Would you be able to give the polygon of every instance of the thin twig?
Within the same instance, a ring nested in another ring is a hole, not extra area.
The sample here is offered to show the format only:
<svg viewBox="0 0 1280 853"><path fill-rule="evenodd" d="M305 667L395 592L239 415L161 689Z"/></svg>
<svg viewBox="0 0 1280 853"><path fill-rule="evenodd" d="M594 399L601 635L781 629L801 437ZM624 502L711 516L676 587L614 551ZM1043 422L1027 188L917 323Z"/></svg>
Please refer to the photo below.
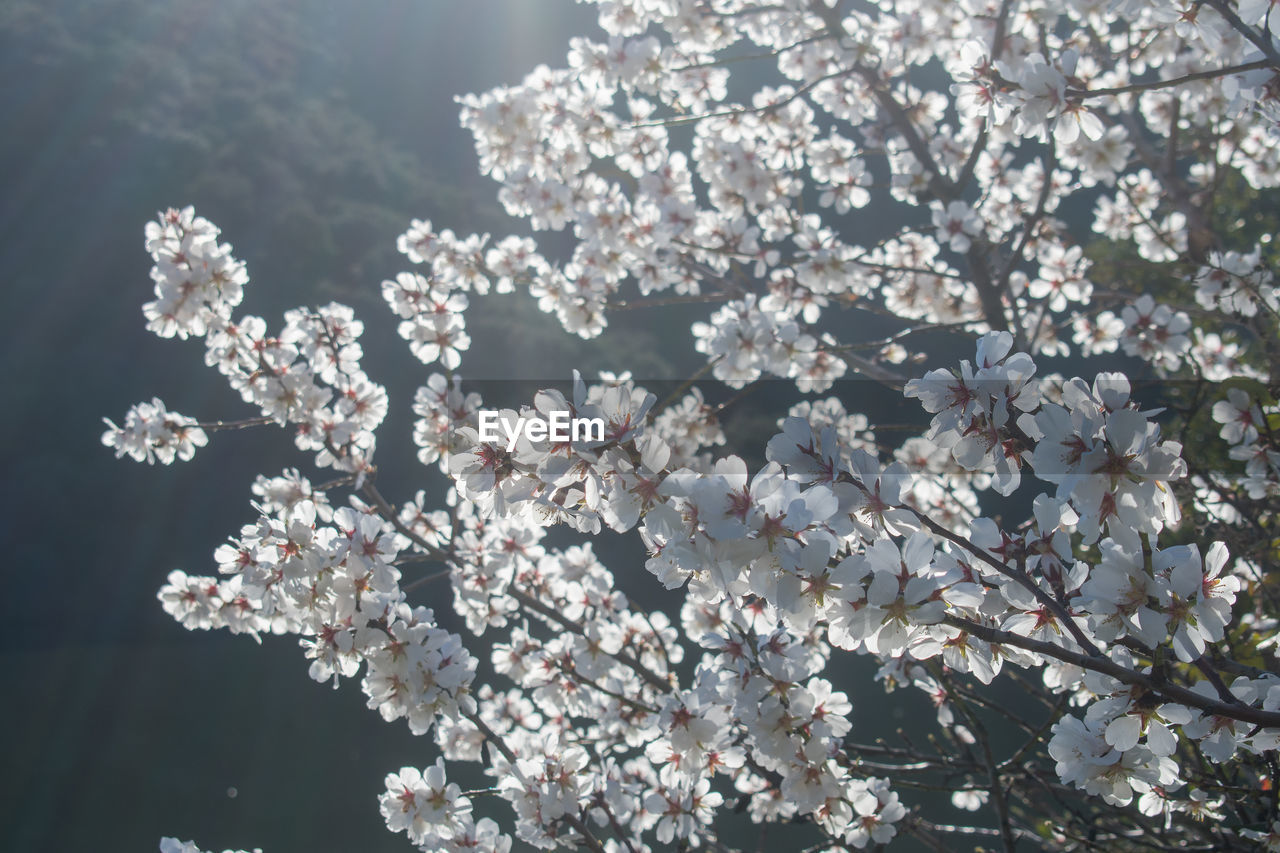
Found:
<svg viewBox="0 0 1280 853"><path fill-rule="evenodd" d="M1236 706L1206 697L1194 691L1127 668L1102 655L1088 655L1055 644L1037 640L951 615L945 615L942 621L989 643L1012 646L1046 656L1109 676L1125 684L1144 687L1156 695L1216 716L1253 723L1269 728L1280 728L1280 713L1262 710L1248 706Z"/></svg>
<svg viewBox="0 0 1280 853"><path fill-rule="evenodd" d="M1136 83L1118 87L1083 90L1067 89L1066 97L1076 99L1123 94L1133 92L1154 90L1172 87L1199 80L1210 79L1271 67L1271 60L1262 59L1257 61L1222 68L1190 73L1177 78Z"/></svg>

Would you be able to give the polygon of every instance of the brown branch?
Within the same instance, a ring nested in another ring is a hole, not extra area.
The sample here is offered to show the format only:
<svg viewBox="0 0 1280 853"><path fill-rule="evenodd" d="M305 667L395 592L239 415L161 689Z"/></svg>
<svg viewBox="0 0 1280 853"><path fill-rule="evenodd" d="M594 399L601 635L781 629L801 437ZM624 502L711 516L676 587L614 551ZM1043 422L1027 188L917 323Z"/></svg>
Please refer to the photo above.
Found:
<svg viewBox="0 0 1280 853"><path fill-rule="evenodd" d="M974 145L955 182L958 187L963 189L972 177L981 154L985 151L990 129L990 119L984 121ZM992 41L991 58L993 63L1001 57L1006 36L1008 18L1015 0L1003 0L997 15Z"/></svg>
<svg viewBox="0 0 1280 853"><path fill-rule="evenodd" d="M588 849L596 853L605 853L605 849L600 843L590 832L580 818L574 815L566 815L561 819L568 824L583 837L584 843Z"/></svg>
<svg viewBox="0 0 1280 853"><path fill-rule="evenodd" d="M852 68L867 84L876 100L893 125L903 137L915 158L930 172L929 189L934 196L945 202L959 198L959 187L944 172L933 157L928 144L918 132L906 111L897 101L875 69L860 63ZM822 2L812 2L809 10L822 18L828 29L838 40L849 37L837 10L828 7Z"/></svg>
<svg viewBox="0 0 1280 853"><path fill-rule="evenodd" d="M1280 69L1280 56L1271 40L1270 35L1248 25L1239 17L1231 6L1222 0L1204 0L1205 4L1210 6L1220 13L1231 25L1235 29L1242 34L1260 50L1267 59L1270 66Z"/></svg>
<svg viewBox="0 0 1280 853"><path fill-rule="evenodd" d="M443 562L447 562L450 554L432 545L403 523L399 518L395 510L386 500L376 488L371 480L367 478L361 490L372 503L379 514L393 525L396 530L420 547L429 555Z"/></svg>
<svg viewBox="0 0 1280 853"><path fill-rule="evenodd" d="M767 115L800 98L822 82L850 74L850 69L843 68L814 79L798 88L786 97L760 107L749 107L733 108L690 116L677 116L628 124L627 128L634 129L663 126L671 127L694 123L709 119L752 114Z"/></svg>
<svg viewBox="0 0 1280 853"><path fill-rule="evenodd" d="M198 422L194 425L206 431L235 430L270 424L279 424L275 418L263 416L231 421Z"/></svg>
<svg viewBox="0 0 1280 853"><path fill-rule="evenodd" d="M988 778L988 790L1000 824L1000 836L1004 853L1013 853L1016 845L1016 841L1009 811L1009 806L999 768L994 758L985 726L960 692L948 687L948 691L953 703L969 723L980 746ZM943 674L943 685L950 685L950 680Z"/></svg>
<svg viewBox="0 0 1280 853"><path fill-rule="evenodd" d="M477 713L468 713L464 712L463 716L475 725L488 742L494 746L514 768L517 761L517 757L500 736L491 729ZM604 849L597 840L593 837L579 818L572 815L565 815L562 819L583 836L585 845L595 853L605 853Z"/></svg>
<svg viewBox="0 0 1280 853"><path fill-rule="evenodd" d="M1234 74L1270 67L1273 62L1267 58L1233 66L1190 73L1176 78L1135 83L1117 87L1085 90L1067 89L1066 96L1070 99L1081 99L1094 97L1118 95L1134 92L1148 91L1172 87L1199 80L1213 79Z"/></svg>
<svg viewBox="0 0 1280 853"><path fill-rule="evenodd" d="M522 590L513 589L507 592L521 604L580 636L585 635L584 626L566 617L557 610L540 601ZM672 688L669 682L646 667L639 661L623 651L610 656L637 674L647 683L662 693L670 693Z"/></svg>
<svg viewBox="0 0 1280 853"><path fill-rule="evenodd" d="M1269 728L1280 728L1280 713L1261 710L1248 706L1231 705L1188 689L1127 668L1102 655L1089 655L1051 643L1041 641L995 628L952 615L945 615L942 621L989 643L1012 646L1109 676L1124 684L1143 687L1169 701L1195 708L1207 714L1256 724Z"/></svg>
<svg viewBox="0 0 1280 853"><path fill-rule="evenodd" d="M1099 656L1100 652L1096 645L1087 637L1066 608L1038 585L1025 571L1001 562L965 538L956 534L942 526L914 507L906 505L900 507L911 512L936 534L959 546L988 564L1001 574L1014 580L1030 592L1042 606L1049 610L1066 629L1080 646L1091 656Z"/></svg>

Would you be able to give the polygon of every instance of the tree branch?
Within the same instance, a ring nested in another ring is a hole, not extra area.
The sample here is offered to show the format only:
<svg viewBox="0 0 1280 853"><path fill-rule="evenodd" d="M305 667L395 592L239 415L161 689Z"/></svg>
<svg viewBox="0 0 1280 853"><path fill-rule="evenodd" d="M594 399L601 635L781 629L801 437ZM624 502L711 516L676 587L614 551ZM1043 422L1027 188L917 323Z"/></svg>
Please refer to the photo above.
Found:
<svg viewBox="0 0 1280 853"><path fill-rule="evenodd" d="M1134 83L1118 87L1082 90L1068 89L1066 94L1069 99L1083 99L1092 97L1111 96L1135 92L1149 91L1173 87L1200 80L1212 79L1269 67L1273 64L1271 60L1264 59L1232 66L1190 73L1176 78Z"/></svg>
<svg viewBox="0 0 1280 853"><path fill-rule="evenodd" d="M1125 684L1143 687L1169 701L1185 705L1212 715L1256 724L1269 728L1280 728L1280 713L1266 711L1251 707L1228 704L1208 697L1191 690L1127 668L1102 655L1088 655L1056 645L995 628L952 615L946 615L942 621L989 643L1012 646L1109 676Z"/></svg>

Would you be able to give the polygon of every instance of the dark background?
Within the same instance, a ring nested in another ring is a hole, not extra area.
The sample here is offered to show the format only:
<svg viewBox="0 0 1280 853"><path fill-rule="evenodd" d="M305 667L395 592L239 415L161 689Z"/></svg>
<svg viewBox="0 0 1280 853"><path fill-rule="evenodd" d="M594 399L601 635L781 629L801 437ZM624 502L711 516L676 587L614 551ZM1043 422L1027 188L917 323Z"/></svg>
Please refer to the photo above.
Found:
<svg viewBox="0 0 1280 853"><path fill-rule="evenodd" d="M262 846L270 851L410 849L405 839L387 832L376 807L384 773L406 764L429 765L435 746L367 710L357 685L335 692L310 680L295 638L252 639L185 631L164 613L153 596L171 568L212 574L211 550L254 516L247 499L254 474L308 463L279 430L221 434L189 464L153 468L114 458L99 442L103 415L118 420L131 403L158 395L173 409L209 419L253 415L204 362L202 342L163 341L145 332L139 306L152 296L141 228L159 209L190 204L221 227L252 275L241 311L260 314L276 329L283 309L344 300L366 321L366 370L392 390L393 415L382 435L384 453L410 462L408 393L427 374L397 338L377 283L409 265L393 245L412 217L429 217L460 232L504 229L493 184L478 174L470 136L458 126L454 95L516 81L539 62L562 63L569 32L592 28L590 12L566 0L376 3L116 0L76 2L0 3L0 316L5 324L0 361L6 368L1 533L6 558L0 650L6 681L0 723L5 739L0 848L15 851L154 851L162 834L196 839L206 848ZM569 359L554 321L534 312L505 346ZM415 478L440 482L418 467L387 488L402 499ZM500 322L491 313L471 319L477 339Z"/></svg>
<svg viewBox="0 0 1280 853"><path fill-rule="evenodd" d="M261 846L269 852L410 849L404 838L387 833L375 802L387 771L432 763L435 745L369 712L357 687L334 691L310 681L296 639L187 632L162 612L154 594L171 568L212 575L212 550L254 516L248 503L253 477L295 465L315 475L282 430L218 433L192 462L154 468L117 459L99 443L104 415L119 420L130 404L159 395L172 409L207 420L253 415L215 372L204 366L201 341L160 340L144 331L140 305L152 297L141 229L160 209L189 204L217 224L251 273L242 310L278 327L282 310L301 304L348 302L366 324L364 369L389 389L393 411L378 435L383 491L394 501L444 482L412 461L410 399L429 371L410 356L379 293L378 282L409 266L393 244L413 216L459 231L521 232L495 204L496 186L478 174L470 136L459 128L454 95L516 82L539 62L562 66L569 34L598 34L591 10L565 0L381 0L364 5L324 0L165 0L11 0L0 6L0 294L0 362L5 368L0 534L6 558L0 652L6 683L0 717L5 746L0 798L0 849L19 851L148 851L163 834L195 839L206 849ZM525 296L473 300L464 372L483 378L566 379L571 368L630 370L640 379L676 380L698 365L687 324L708 314L706 306L614 316L603 342L586 344L566 335ZM794 392L777 382L738 405L726 428L757 455ZM921 696L896 693L890 702L865 677L853 699L859 741L893 729L909 707L927 715ZM650 606L670 604L647 578L632 544L601 536L595 544L625 585ZM845 399L896 422L919 417L919 408L866 383L844 384ZM447 614L447 590L426 603Z"/></svg>

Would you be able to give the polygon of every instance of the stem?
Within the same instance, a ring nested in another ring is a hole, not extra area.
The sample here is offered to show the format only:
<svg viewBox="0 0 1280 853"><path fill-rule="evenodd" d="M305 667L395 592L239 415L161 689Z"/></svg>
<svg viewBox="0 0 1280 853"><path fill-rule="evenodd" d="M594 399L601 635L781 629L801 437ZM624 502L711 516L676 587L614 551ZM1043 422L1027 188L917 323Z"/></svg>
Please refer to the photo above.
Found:
<svg viewBox="0 0 1280 853"><path fill-rule="evenodd" d="M488 742L494 746L514 768L517 758L513 751L507 746L501 737L491 729L477 713L468 713L464 712L463 716L476 726ZM574 815L565 815L562 819L583 836L585 845L595 853L605 853L604 849L600 844L590 833L582 822L580 818Z"/></svg>
<svg viewBox="0 0 1280 853"><path fill-rule="evenodd" d="M843 68L812 80L798 88L786 97L761 107L749 108L734 108L691 116L677 116L634 123L627 126L632 129L662 126L671 127L699 122L708 119L750 114L767 115L798 99L821 83L831 79L848 75L851 70Z"/></svg>
<svg viewBox="0 0 1280 853"><path fill-rule="evenodd" d="M942 621L989 643L1012 646L1046 656L1109 676L1124 684L1140 686L1170 701L1189 706L1212 715L1256 724L1269 728L1280 728L1280 713L1266 711L1247 706L1232 705L1206 697L1189 689L1166 682L1161 683L1151 676L1129 669L1100 654L1088 655L1053 644L1018 635L948 614Z"/></svg>
<svg viewBox="0 0 1280 853"><path fill-rule="evenodd" d="M547 605L525 592L512 589L509 593L517 602L581 636L586 634L582 625L564 616L557 610ZM618 653L610 656L624 665L661 693L671 693L672 687L667 681L646 667L633 657L620 650Z"/></svg>
<svg viewBox="0 0 1280 853"><path fill-rule="evenodd" d="M622 694L604 687L592 679L584 675L573 668L561 665L560 671L584 686L592 688L600 693L643 713L655 715L660 714L660 709L632 699Z"/></svg>
<svg viewBox="0 0 1280 853"><path fill-rule="evenodd" d="M988 775L988 790L1000 824L1000 836L1004 853L1013 853L1016 843L1005 792L997 763L994 758L985 726L958 691L949 688L949 692L956 707L969 722L979 743ZM950 680L944 677L943 684L950 684Z"/></svg>
<svg viewBox="0 0 1280 853"><path fill-rule="evenodd" d="M1244 706L1244 702L1232 694L1220 675L1204 655L1192 662L1214 687L1221 699L1225 702Z"/></svg>
<svg viewBox="0 0 1280 853"><path fill-rule="evenodd" d="M1222 68L1190 73L1177 78L1136 83L1110 88L1083 90L1067 90L1067 97L1079 99L1122 94L1132 92L1147 91L1172 87L1199 80L1211 79L1269 67L1273 64L1268 58Z"/></svg>
<svg viewBox="0 0 1280 853"><path fill-rule="evenodd" d="M1065 692L1060 697L1053 710L1046 718L1044 722L1020 748L1011 756L1000 764L1002 768L1014 765L1032 748L1039 743L1054 723L1056 723L1070 698L1070 694Z"/></svg>
<svg viewBox="0 0 1280 853"><path fill-rule="evenodd" d="M726 357L723 355L719 355L709 361L700 368L654 407L651 411L650 417L654 417L678 401L685 392L689 390L696 382L708 373Z"/></svg>
<svg viewBox="0 0 1280 853"><path fill-rule="evenodd" d="M239 420L225 421L197 422L196 426L206 431L237 430L256 426L274 424L279 423L274 418L259 416Z"/></svg>
<svg viewBox="0 0 1280 853"><path fill-rule="evenodd" d="M380 515L392 524L396 530L420 547L429 555L443 562L448 560L449 554L433 546L400 521L398 515L395 510L385 499L370 480L367 478L361 490L373 504Z"/></svg>
<svg viewBox="0 0 1280 853"><path fill-rule="evenodd" d="M631 840L626 834L612 810L608 808L603 792L597 792L595 806L604 812L615 835L626 847L629 853L638 853Z"/></svg>
<svg viewBox="0 0 1280 853"><path fill-rule="evenodd" d="M401 590L406 593L418 587L423 586L438 580L449 578L453 569L445 569L424 576L413 581L401 587Z"/></svg>
<svg viewBox="0 0 1280 853"><path fill-rule="evenodd" d="M1210 6L1220 13L1233 27L1242 34L1259 49L1268 60L1267 64L1273 67L1280 68L1280 56L1272 42L1269 33L1264 33L1255 28L1248 25L1239 17L1231 6L1221 0L1204 0L1205 4Z"/></svg>
<svg viewBox="0 0 1280 853"><path fill-rule="evenodd" d="M566 815L562 819L581 835L587 848L595 853L605 853L605 849L600 843L590 832L580 818L575 815Z"/></svg>
<svg viewBox="0 0 1280 853"><path fill-rule="evenodd" d="M1099 656L1101 653L1097 647L1085 634L1065 607L1046 592L1025 572L1004 564L973 544L968 540L943 527L918 510L908 505L901 506L911 512L936 534L958 545L993 567L1000 573L1015 580L1034 595L1038 602L1052 613L1060 623L1064 626L1080 646L1091 656Z"/></svg>

